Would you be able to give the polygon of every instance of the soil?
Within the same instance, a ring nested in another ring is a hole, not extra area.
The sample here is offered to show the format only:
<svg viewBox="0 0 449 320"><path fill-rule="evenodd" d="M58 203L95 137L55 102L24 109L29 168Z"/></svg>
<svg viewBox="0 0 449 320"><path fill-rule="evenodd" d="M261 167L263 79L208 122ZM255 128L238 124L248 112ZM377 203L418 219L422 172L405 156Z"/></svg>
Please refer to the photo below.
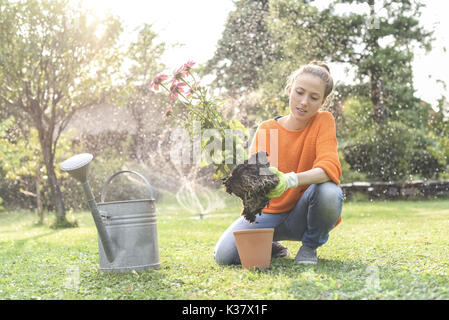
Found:
<svg viewBox="0 0 449 320"><path fill-rule="evenodd" d="M264 150L253 155L247 160L243 164L239 164L223 182L228 193L235 195L242 199L243 209L242 214L250 223L254 222L256 218L256 214L261 214L261 210L267 205L269 204L270 199L265 195L279 183L279 178L268 169L270 165L267 157L268 155Z"/></svg>

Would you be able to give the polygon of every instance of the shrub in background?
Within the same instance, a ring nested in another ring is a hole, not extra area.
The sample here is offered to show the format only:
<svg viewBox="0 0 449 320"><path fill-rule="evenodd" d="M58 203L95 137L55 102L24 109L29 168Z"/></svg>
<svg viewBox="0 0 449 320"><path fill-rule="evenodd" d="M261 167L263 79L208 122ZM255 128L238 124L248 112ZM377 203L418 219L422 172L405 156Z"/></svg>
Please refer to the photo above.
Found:
<svg viewBox="0 0 449 320"><path fill-rule="evenodd" d="M382 127L369 127L360 131L343 147L343 153L346 160L350 165L353 170L357 170L366 174L368 178L375 180L388 181L394 181L407 180L411 178L438 178L438 173L444 170L444 166L439 163L437 158L428 149L433 141L421 130L412 129L399 122L390 121Z"/></svg>

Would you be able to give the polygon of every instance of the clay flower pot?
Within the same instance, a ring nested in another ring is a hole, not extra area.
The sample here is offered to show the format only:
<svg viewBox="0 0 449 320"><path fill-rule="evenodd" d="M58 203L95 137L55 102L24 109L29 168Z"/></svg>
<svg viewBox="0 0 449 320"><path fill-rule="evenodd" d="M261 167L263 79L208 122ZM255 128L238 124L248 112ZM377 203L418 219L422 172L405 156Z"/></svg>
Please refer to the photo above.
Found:
<svg viewBox="0 0 449 320"><path fill-rule="evenodd" d="M274 228L266 228L262 229L250 229L235 231L233 231L241 263L243 268L248 269L252 269L256 268L260 269L264 269L270 266L272 245L274 230Z"/></svg>

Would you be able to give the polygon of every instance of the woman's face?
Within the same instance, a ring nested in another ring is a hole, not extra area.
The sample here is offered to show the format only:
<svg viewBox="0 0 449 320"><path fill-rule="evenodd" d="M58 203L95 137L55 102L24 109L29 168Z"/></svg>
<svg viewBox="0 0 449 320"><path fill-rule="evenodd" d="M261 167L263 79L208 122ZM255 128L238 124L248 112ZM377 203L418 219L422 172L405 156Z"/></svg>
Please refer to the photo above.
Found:
<svg viewBox="0 0 449 320"><path fill-rule="evenodd" d="M318 77L314 75L306 73L303 73L296 77L290 89L289 104L291 114L295 120L305 125L311 117L316 114L325 101L324 95L325 93L325 83Z"/></svg>

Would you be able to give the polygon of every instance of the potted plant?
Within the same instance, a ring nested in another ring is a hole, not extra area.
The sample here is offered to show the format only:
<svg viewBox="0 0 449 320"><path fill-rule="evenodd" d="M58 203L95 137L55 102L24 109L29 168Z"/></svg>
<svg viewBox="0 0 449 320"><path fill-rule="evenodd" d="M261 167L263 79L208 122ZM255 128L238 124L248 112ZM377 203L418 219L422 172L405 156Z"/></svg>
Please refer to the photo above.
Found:
<svg viewBox="0 0 449 320"><path fill-rule="evenodd" d="M269 203L269 198L265 195L279 183L279 178L268 170L270 165L268 161L266 152L258 152L249 158L243 147L243 140L238 136L234 134L235 130L240 130L248 138L248 131L236 118L228 121L222 118L220 111L223 105L224 101L211 95L207 87L201 85L193 69L195 62L189 61L176 70L172 76L165 74L156 75L149 87L158 92L161 87L168 93L169 104L163 116L164 118L173 117L188 131L192 139L194 135L193 124L196 121L200 123L202 130L210 129L215 130L216 135L205 138L201 137L201 151L207 151L208 157L198 165L213 165L215 169L213 179L221 181L229 194L234 194L242 200L243 208L242 215L250 222L254 222L256 214L260 214L262 209ZM210 144L214 143L221 140L221 148L209 148ZM232 148L226 148L226 139L232 136ZM244 155L240 164L239 155Z"/></svg>

